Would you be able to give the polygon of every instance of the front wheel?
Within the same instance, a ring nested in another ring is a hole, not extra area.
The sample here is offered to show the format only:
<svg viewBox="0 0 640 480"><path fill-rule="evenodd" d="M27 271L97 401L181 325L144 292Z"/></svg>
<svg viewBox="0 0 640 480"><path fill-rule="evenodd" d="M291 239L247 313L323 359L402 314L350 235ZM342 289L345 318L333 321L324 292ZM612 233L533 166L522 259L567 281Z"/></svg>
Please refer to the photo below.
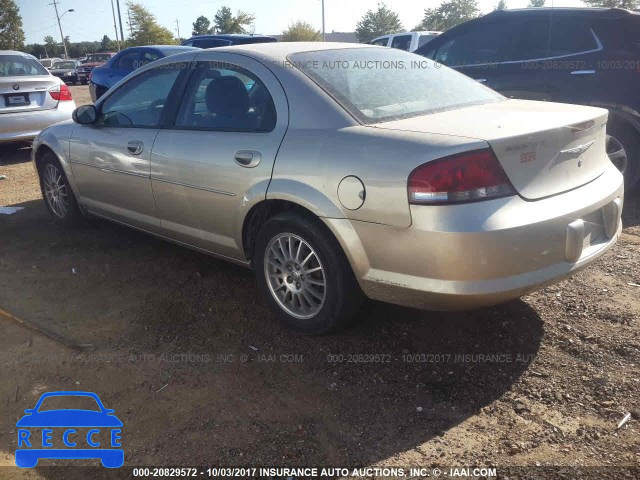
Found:
<svg viewBox="0 0 640 480"><path fill-rule="evenodd" d="M337 330L346 325L355 314L362 303L363 295L347 260L339 244L326 228L318 222L290 213L282 213L268 220L259 232L256 240L254 266L258 287L272 310L285 326L305 334L326 334Z"/></svg>
<svg viewBox="0 0 640 480"><path fill-rule="evenodd" d="M73 226L79 223L82 218L82 214L78 206L76 199L65 174L59 162L53 153L47 152L43 156L39 171L40 177L40 185L45 204L54 221L60 225L69 226Z"/></svg>

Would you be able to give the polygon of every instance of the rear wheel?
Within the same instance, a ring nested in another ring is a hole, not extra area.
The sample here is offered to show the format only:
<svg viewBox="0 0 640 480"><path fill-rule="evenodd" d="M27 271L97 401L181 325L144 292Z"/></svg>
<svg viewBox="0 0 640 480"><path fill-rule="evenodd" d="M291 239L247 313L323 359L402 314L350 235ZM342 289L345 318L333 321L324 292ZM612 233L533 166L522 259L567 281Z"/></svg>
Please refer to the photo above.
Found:
<svg viewBox="0 0 640 480"><path fill-rule="evenodd" d="M623 174L625 178L625 188L629 190L635 186L640 178L640 141L639 134L627 123L616 118L611 118L607 126L606 150L609 157L612 162Z"/></svg>
<svg viewBox="0 0 640 480"><path fill-rule="evenodd" d="M69 226L73 226L79 223L82 218L76 199L65 174L59 162L53 153L49 152L44 154L41 162L39 171L40 175L40 185L45 204L54 221L60 225Z"/></svg>
<svg viewBox="0 0 640 480"><path fill-rule="evenodd" d="M323 334L335 331L346 325L355 314L362 303L363 295L347 260L339 244L327 230L317 222L296 214L284 213L275 216L267 221L258 234L255 247L254 267L258 286L270 307L284 325L305 334Z"/></svg>

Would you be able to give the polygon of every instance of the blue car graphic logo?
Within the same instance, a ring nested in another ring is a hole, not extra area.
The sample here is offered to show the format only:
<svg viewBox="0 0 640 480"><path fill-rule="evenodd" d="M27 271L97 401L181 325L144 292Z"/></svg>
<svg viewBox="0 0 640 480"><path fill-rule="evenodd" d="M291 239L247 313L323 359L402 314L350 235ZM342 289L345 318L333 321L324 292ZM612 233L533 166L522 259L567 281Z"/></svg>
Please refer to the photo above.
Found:
<svg viewBox="0 0 640 480"><path fill-rule="evenodd" d="M31 468L36 466L39 459L100 459L103 466L109 468L118 468L124 464L124 453L121 447L121 428L123 424L114 414L114 410L105 408L98 396L93 392L61 391L42 394L34 408L25 410L26 415L17 422L18 434L18 447L15 453L16 466L23 468ZM91 397L95 402L99 410L70 409L40 410L43 402L50 397L73 397ZM53 448L53 441L63 441L65 448ZM41 436L35 433L32 428L41 428Z"/></svg>

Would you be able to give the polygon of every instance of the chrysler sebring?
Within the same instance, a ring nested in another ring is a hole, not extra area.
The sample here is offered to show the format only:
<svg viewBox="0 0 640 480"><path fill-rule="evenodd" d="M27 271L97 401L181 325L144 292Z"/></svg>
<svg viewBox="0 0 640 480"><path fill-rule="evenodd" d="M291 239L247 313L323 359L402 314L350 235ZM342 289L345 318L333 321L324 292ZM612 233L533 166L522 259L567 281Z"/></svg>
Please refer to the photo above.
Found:
<svg viewBox="0 0 640 480"><path fill-rule="evenodd" d="M45 129L34 142L33 161L39 175L46 205L56 223L72 226L85 216L99 216L254 269L263 297L284 324L305 333L324 333L342 326L355 313L364 297L418 308L440 310L469 309L504 302L563 279L598 258L615 243L620 233L624 181L605 153L607 110L591 107L518 100L510 100L459 73L418 56L394 49L352 44L270 43L187 52L155 61L122 80L94 105L79 106L72 121Z"/></svg>

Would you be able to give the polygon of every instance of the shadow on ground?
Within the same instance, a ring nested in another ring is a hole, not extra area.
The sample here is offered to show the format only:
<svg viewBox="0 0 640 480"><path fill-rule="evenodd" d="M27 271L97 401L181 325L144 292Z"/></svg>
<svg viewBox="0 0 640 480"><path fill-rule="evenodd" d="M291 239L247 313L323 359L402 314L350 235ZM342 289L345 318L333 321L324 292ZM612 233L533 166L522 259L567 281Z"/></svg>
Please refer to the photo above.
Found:
<svg viewBox="0 0 640 480"><path fill-rule="evenodd" d="M71 361L43 365L29 352L12 364L7 388L30 392L35 384L46 384L50 390L77 389L73 381L80 381L83 389L97 392L108 408L114 408L126 427L125 463L136 465L311 465L366 465L420 446L468 418L507 392L537 354L543 332L540 316L521 300L498 307L463 313L430 313L374 302L367 303L353 327L338 335L322 337L304 337L282 329L257 297L252 272L104 221L92 221L77 230L61 230L51 223L40 200L21 204L26 209L0 220L3 240L0 247L0 308L44 324L76 342L94 344L94 352L76 355ZM29 405L10 404L13 417ZM423 451L424 455L433 458L435 452ZM103 360L114 354L125 356Z"/></svg>

